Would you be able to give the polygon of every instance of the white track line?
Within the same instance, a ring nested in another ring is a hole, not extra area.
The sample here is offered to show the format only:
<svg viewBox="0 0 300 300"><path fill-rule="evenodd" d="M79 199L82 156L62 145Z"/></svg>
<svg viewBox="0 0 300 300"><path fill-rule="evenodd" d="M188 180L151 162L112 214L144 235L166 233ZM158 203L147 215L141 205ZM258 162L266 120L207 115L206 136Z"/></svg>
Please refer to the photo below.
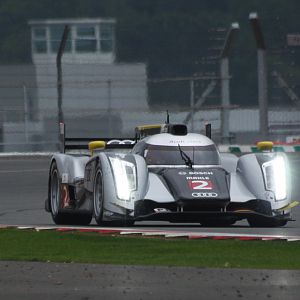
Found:
<svg viewBox="0 0 300 300"><path fill-rule="evenodd" d="M1 173L25 173L40 172L47 172L50 170L48 169L29 169L25 170L27 169L13 170L5 170L1 169L0 172Z"/></svg>

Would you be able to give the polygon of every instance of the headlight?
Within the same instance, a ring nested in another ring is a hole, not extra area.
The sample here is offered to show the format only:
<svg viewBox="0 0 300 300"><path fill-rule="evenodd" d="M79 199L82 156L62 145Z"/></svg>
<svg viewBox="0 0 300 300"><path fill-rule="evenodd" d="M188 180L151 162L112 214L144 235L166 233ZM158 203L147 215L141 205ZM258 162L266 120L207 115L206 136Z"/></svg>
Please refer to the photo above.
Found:
<svg viewBox="0 0 300 300"><path fill-rule="evenodd" d="M118 198L124 200L129 200L131 195L132 191L136 190L137 186L136 179L136 169L134 164L123 160L119 158L111 157L109 157L110 163L111 163L114 177L117 195Z"/></svg>
<svg viewBox="0 0 300 300"><path fill-rule="evenodd" d="M278 156L272 160L267 162L262 165L264 176L266 189L274 192L276 200L284 200L287 196L287 177L286 179L287 174L285 161L283 157L282 156Z"/></svg>

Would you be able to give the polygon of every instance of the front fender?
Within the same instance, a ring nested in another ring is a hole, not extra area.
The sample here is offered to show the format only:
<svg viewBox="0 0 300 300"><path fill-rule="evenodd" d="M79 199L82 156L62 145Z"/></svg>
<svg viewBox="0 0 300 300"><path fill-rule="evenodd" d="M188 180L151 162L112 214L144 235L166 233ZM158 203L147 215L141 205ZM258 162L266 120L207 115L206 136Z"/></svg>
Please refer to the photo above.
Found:
<svg viewBox="0 0 300 300"><path fill-rule="evenodd" d="M122 214L127 210L134 210L134 202L138 200L143 199L146 194L148 187L148 170L144 158L138 155L134 154L122 154L107 152L102 152L97 155L98 163L90 166L94 169L98 166L100 167L102 174L103 178L104 196L104 206L106 210L121 214ZM126 200L118 198L117 189L117 185L122 185L122 182L117 182L116 174L117 170L114 170L112 165L110 161L110 157L119 159L133 164L135 168L136 172L136 190L131 192L130 198ZM89 191L93 192L92 187L94 178L92 178L90 184L87 182L85 182L85 188L89 187ZM90 163L89 161L86 168L89 168ZM95 173L95 170L91 171L91 173Z"/></svg>
<svg viewBox="0 0 300 300"><path fill-rule="evenodd" d="M265 192L265 188L263 175L260 163L258 161L255 154L247 154L240 157L237 163L237 167L236 171L238 176L251 193L257 198L255 199L261 199L265 200L266 197Z"/></svg>
<svg viewBox="0 0 300 300"><path fill-rule="evenodd" d="M263 153L247 154L240 157L237 164L237 174L247 188L257 199L266 200L270 202L273 209L278 209L287 205L291 202L291 192L288 161L286 155L283 153L279 153L271 152L269 153ZM285 163L286 183L286 198L281 200L276 199L274 191L268 190L266 187L266 178L265 178L262 166L264 163L272 161L278 157L283 157Z"/></svg>

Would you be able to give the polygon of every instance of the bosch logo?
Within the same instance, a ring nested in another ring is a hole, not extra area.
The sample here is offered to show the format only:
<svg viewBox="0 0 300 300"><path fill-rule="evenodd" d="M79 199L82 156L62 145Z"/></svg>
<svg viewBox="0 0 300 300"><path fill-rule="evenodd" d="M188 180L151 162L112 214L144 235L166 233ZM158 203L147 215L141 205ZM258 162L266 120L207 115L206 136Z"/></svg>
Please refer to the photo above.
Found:
<svg viewBox="0 0 300 300"><path fill-rule="evenodd" d="M190 170L189 175L213 175L213 172L209 171L197 171L193 172L191 171Z"/></svg>
<svg viewBox="0 0 300 300"><path fill-rule="evenodd" d="M196 198L213 198L218 197L218 194L213 192L212 193L202 192L196 192L192 193L192 196Z"/></svg>

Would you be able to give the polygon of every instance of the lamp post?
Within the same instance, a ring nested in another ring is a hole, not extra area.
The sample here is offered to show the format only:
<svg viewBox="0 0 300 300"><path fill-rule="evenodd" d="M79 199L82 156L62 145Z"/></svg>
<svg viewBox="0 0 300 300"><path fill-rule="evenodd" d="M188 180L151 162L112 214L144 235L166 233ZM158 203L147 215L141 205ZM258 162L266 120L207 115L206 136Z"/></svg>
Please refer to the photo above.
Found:
<svg viewBox="0 0 300 300"><path fill-rule="evenodd" d="M57 88L58 100L57 98L58 106L58 113L59 137L60 145L62 145L61 136L62 138L61 131L61 124L64 124L64 116L62 108L63 85L62 82L62 67L61 62L69 32L69 27L67 24L64 28L63 34L57 54L56 58L57 76Z"/></svg>
<svg viewBox="0 0 300 300"><path fill-rule="evenodd" d="M256 42L257 50L257 57L258 79L258 94L259 114L260 130L261 138L266 139L268 136L268 96L267 73L266 50L265 42L260 23L258 16L256 12L252 12L249 16L249 20L251 24L254 34Z"/></svg>
<svg viewBox="0 0 300 300"><path fill-rule="evenodd" d="M220 60L220 66L221 88L221 131L222 143L230 143L229 122L229 117L230 95L230 86L229 63L229 57L233 42L239 30L239 23L232 23L227 33L223 47L221 51Z"/></svg>

